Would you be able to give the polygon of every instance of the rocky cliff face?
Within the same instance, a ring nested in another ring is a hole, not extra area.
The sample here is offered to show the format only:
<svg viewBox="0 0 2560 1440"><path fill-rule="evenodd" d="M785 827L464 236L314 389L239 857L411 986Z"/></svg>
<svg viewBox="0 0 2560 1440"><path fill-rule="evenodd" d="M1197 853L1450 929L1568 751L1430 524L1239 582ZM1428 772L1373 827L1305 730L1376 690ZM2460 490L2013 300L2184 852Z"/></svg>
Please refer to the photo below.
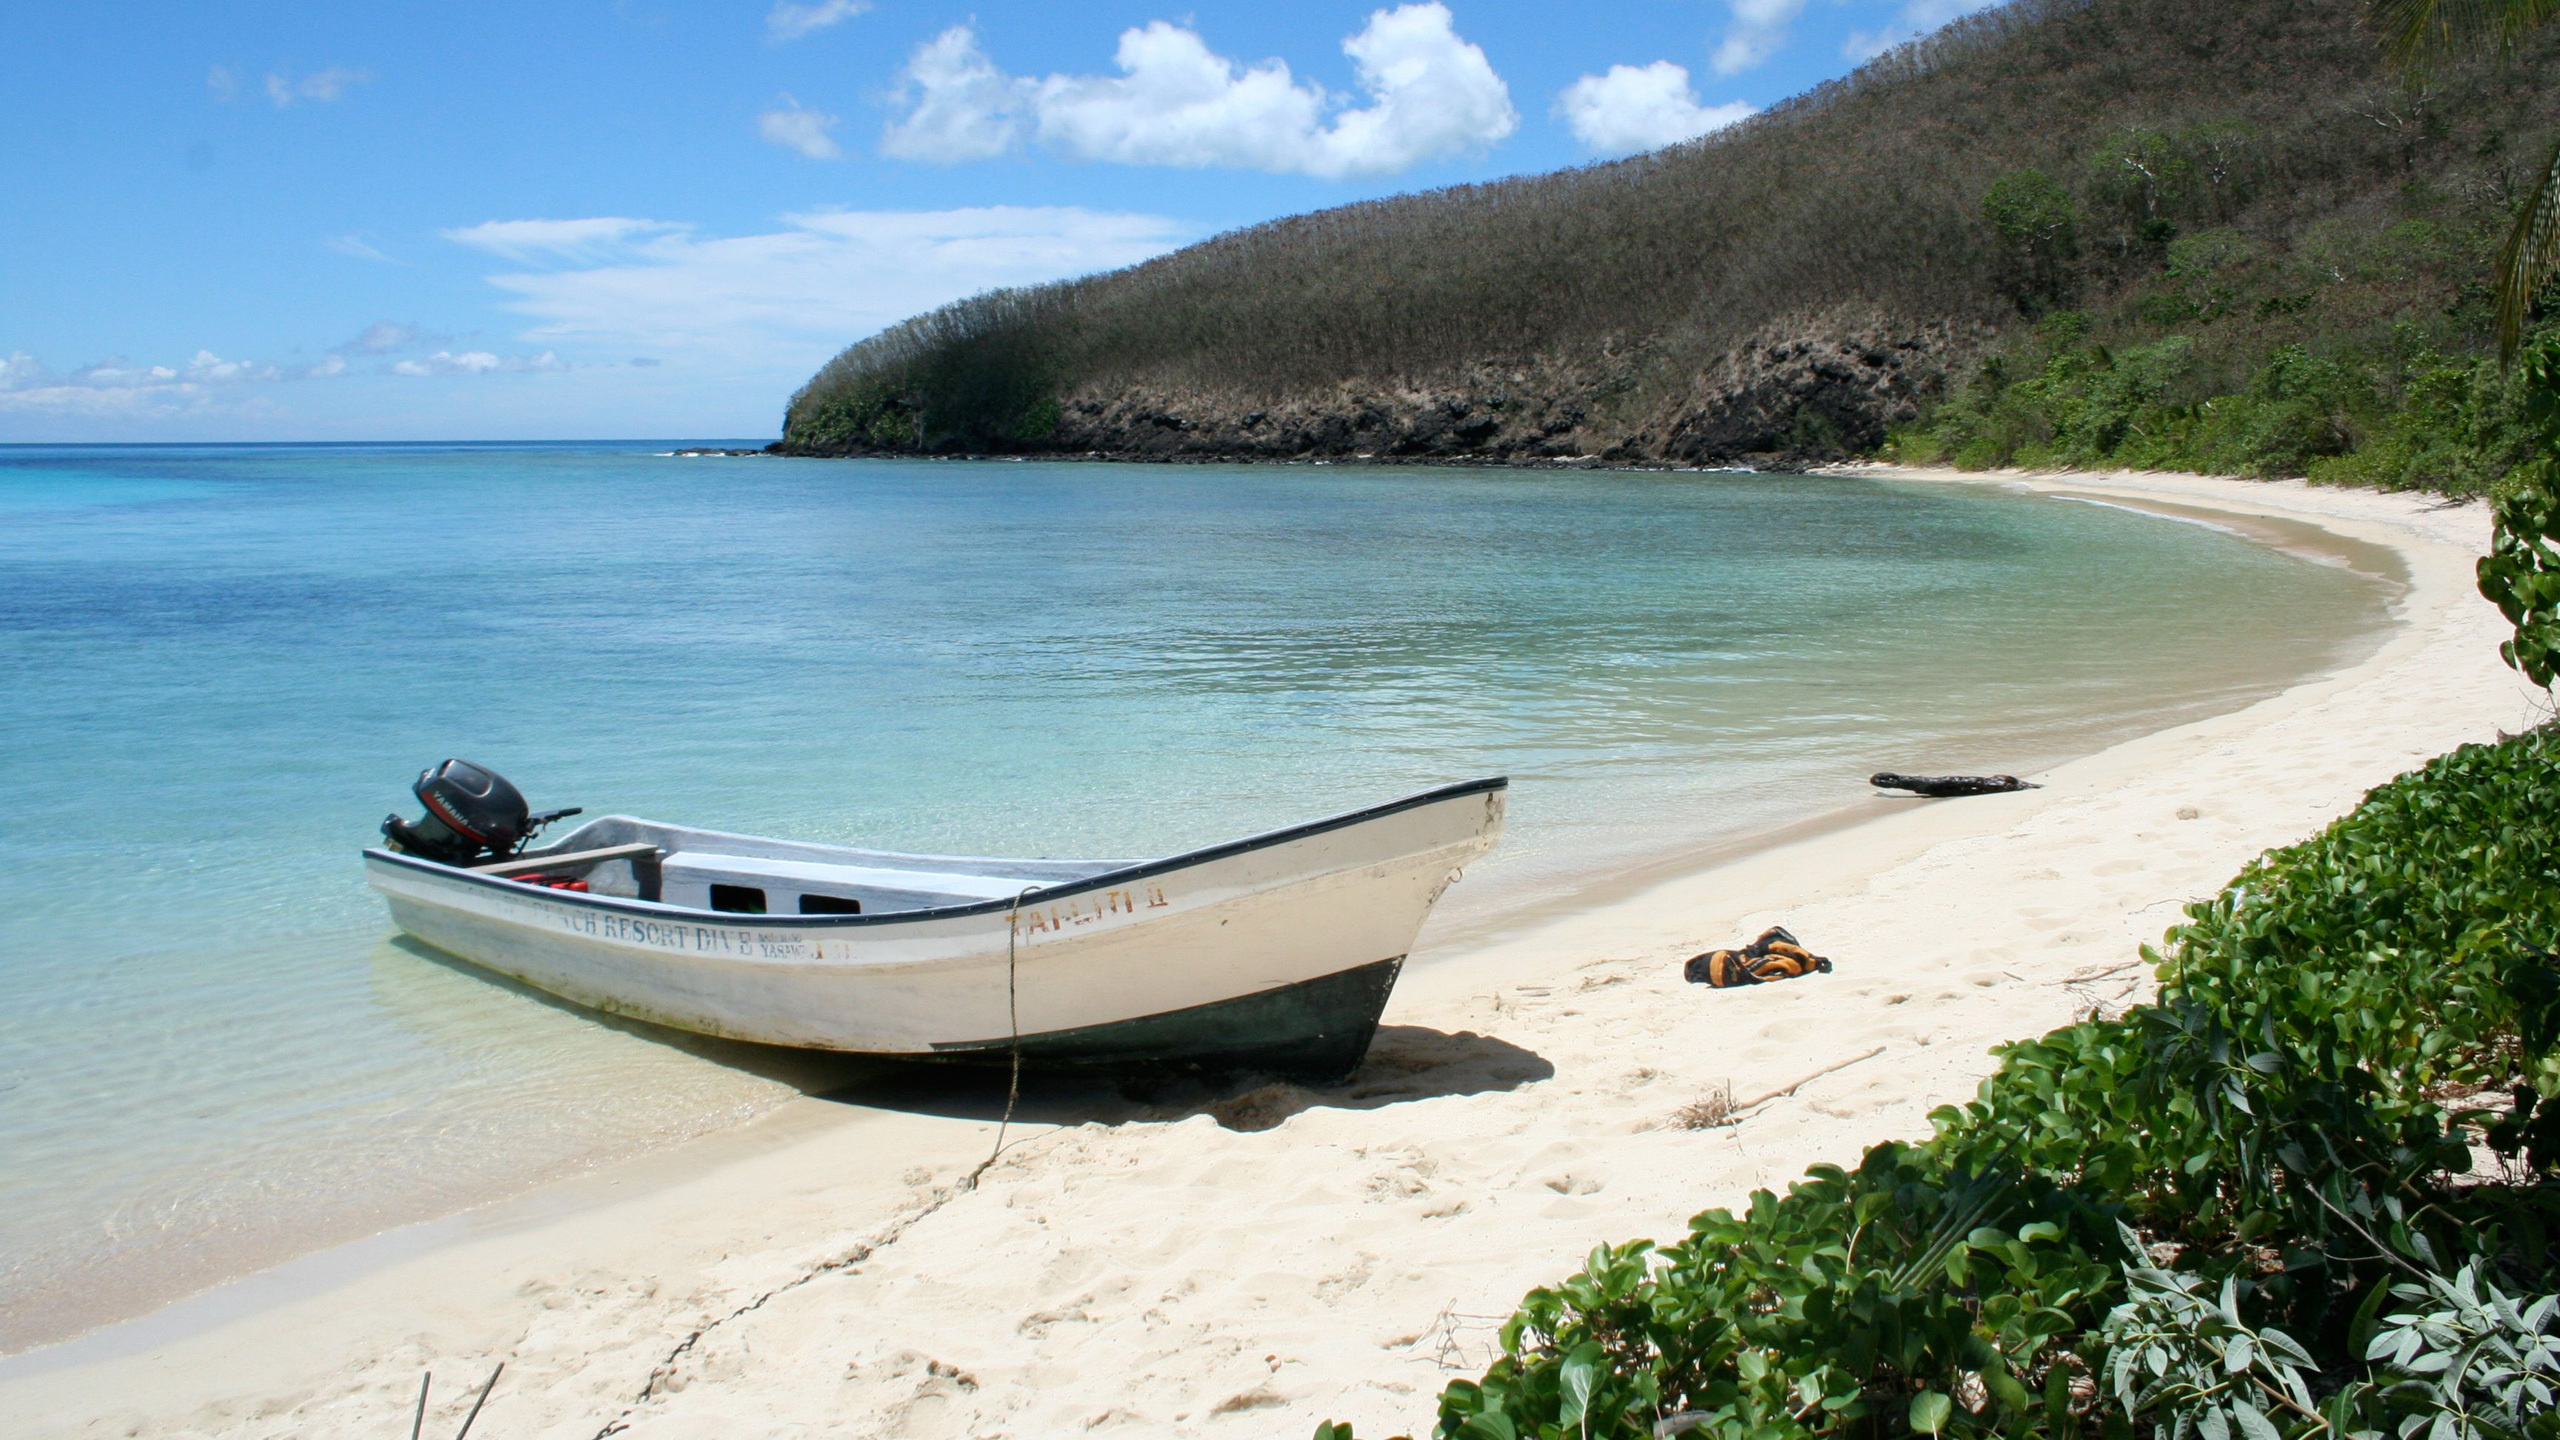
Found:
<svg viewBox="0 0 2560 1440"><path fill-rule="evenodd" d="M1860 323L1786 326L1755 336L1699 377L1693 389L1659 409L1621 443L1630 456L1692 465L1755 456L1823 462L1874 449L1892 426L1918 419L1921 410L1994 336L1990 326L1966 327L1943 321L1901 326L1873 319Z"/></svg>
<svg viewBox="0 0 2560 1440"><path fill-rule="evenodd" d="M1702 369L1685 372L1640 346L1608 347L1587 358L1481 365L1438 383L1386 386L1347 382L1322 391L1258 398L1157 386L1080 387L1061 399L1054 429L1012 447L1018 453L1168 461L1351 459L1549 463L1589 461L1623 464L1803 463L1833 460L1873 448L1892 425L1908 421L1991 336L1990 328L1835 314L1775 325ZM787 439L775 450L793 454L898 453L796 445Z"/></svg>

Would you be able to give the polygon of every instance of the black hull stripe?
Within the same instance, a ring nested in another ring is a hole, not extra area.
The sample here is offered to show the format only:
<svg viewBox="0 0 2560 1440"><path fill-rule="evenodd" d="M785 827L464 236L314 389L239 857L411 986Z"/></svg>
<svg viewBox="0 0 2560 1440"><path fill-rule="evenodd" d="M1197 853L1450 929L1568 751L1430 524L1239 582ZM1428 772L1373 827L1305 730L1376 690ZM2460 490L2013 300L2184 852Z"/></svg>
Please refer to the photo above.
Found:
<svg viewBox="0 0 2560 1440"><path fill-rule="evenodd" d="M1507 789L1507 776L1441 787L1381 805L1243 839L1028 891L1019 903L1045 902L1109 888L1347 828L1432 804ZM580 893L544 890L541 897L569 906L662 917L672 913L685 916L687 924L753 928L787 924L797 928L838 929L1006 913L1018 904L1016 899L998 899L920 910L838 916L739 916ZM518 882L478 874L372 846L362 852L371 859L445 879L522 894L529 888Z"/></svg>
<svg viewBox="0 0 2560 1440"><path fill-rule="evenodd" d="M1262 1071L1326 1081L1347 1077L1364 1058L1404 961L1399 957L1229 1000L1099 1025L1027 1035L1018 1042L1024 1066L1046 1070L1166 1070L1215 1073ZM1000 1039L936 1044L933 1058L1001 1064L1009 1061L1016 1042Z"/></svg>

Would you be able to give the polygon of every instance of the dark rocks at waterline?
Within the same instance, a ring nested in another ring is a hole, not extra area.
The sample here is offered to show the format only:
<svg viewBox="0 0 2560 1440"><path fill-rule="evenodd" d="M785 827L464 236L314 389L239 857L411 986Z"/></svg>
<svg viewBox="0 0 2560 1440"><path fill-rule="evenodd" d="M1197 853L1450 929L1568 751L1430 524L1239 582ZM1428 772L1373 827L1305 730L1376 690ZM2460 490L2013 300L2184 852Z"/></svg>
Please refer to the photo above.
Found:
<svg viewBox="0 0 2560 1440"><path fill-rule="evenodd" d="M798 455L1008 454L1164 461L1342 460L1691 466L1747 464L1780 469L1837 461L1874 450L1892 426L1911 421L1991 335L1985 328L1834 313L1779 325L1696 370L1678 387L1639 386L1638 370L1662 374L1661 357L1636 346L1573 359L1482 364L1441 380L1377 384L1354 381L1278 394L1235 394L1165 383L1071 390L1040 434L1028 438L991 425L935 434L923 447L881 447L787 436L774 450Z"/></svg>

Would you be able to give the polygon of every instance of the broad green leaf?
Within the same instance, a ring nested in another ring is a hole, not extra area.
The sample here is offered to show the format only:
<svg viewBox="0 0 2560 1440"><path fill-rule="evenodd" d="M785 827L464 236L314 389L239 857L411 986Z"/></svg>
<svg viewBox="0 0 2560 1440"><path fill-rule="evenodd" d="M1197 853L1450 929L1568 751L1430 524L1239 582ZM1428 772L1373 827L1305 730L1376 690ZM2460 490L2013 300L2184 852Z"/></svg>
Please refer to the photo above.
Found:
<svg viewBox="0 0 2560 1440"><path fill-rule="evenodd" d="M2256 1407L2244 1399L2235 1399L2230 1407L2244 1440L2282 1440L2277 1429Z"/></svg>
<svg viewBox="0 0 2560 1440"><path fill-rule="evenodd" d="M1560 1417L1568 1426L1580 1423L1587 1410L1607 1352L1596 1342L1585 1342L1568 1355L1559 1369L1558 1384L1563 1400Z"/></svg>

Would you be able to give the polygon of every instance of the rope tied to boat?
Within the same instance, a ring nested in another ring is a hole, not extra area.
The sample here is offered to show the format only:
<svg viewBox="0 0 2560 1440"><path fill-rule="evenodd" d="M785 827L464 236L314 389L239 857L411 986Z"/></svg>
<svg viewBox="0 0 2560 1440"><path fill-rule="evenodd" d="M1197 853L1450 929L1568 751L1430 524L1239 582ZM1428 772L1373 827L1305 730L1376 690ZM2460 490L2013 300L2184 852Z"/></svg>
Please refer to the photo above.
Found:
<svg viewBox="0 0 2560 1440"><path fill-rule="evenodd" d="M1010 1072L1006 1105L1000 1119L998 1135L989 1155L970 1174L964 1188L974 1190L979 1180L1000 1156L1006 1145L1007 1133L1018 1103L1021 1061L1017 974L1018 962L1019 912L1023 900L1042 886L1028 885L1016 894L1008 909L1007 977Z"/></svg>

